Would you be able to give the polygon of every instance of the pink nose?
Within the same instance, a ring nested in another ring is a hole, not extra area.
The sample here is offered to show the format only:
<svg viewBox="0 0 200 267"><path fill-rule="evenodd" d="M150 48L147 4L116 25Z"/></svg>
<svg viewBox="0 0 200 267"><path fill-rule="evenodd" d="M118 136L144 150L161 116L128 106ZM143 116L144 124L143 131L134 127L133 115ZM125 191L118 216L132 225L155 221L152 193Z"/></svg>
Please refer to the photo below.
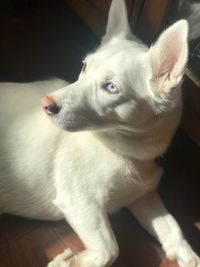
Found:
<svg viewBox="0 0 200 267"><path fill-rule="evenodd" d="M45 96L41 98L41 102L43 109L48 115L52 115L57 114L60 112L60 108L57 104L53 97L49 96Z"/></svg>

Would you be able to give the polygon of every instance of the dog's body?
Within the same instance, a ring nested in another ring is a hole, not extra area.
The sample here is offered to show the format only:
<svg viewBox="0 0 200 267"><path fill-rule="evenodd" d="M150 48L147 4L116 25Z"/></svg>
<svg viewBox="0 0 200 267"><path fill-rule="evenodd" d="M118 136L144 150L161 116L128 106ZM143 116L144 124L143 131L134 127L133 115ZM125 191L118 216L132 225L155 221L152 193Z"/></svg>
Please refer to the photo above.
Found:
<svg viewBox="0 0 200 267"><path fill-rule="evenodd" d="M91 131L78 132L74 133L66 132L58 128L51 122L46 117L40 106L39 99L53 87L64 85L63 81L55 80L57 81L43 82L38 82L31 84L1 84L1 105L4 111L8 102L11 107L6 115L1 117L1 140L5 140L1 144L1 156L0 167L1 171L0 190L0 196L1 212L15 214L36 219L46 219L55 220L63 218L63 214L53 203L56 197L57 188L61 182L67 197L72 194L73 188L78 190L77 200L81 191L86 187L91 199L96 198L101 206L106 206L108 212L111 212L129 204L147 191L155 188L158 184L161 174L161 169L151 160L146 159L142 161L136 158L129 158L129 153L127 151L127 156L116 153L109 148L116 149L115 143L118 137L114 136L112 141L108 139L109 147L103 142L104 138L103 134ZM127 150L126 145L134 151L135 142L131 148L127 136L124 141L120 140L125 151L120 150L124 155ZM151 153L160 153L160 143L155 143L150 149ZM145 147L137 147L143 157ZM66 180L58 180L59 177L66 177ZM148 135L148 140L153 137ZM26 101L21 101L24 97Z"/></svg>
<svg viewBox="0 0 200 267"><path fill-rule="evenodd" d="M123 1L114 0L112 5L106 35L99 50L86 58L87 62L77 82L68 86L62 81L54 81L20 85L12 84L2 84L0 102L3 113L0 119L1 126L0 195L0 212L15 214L32 218L57 220L65 217L85 244L86 250L76 256L69 250L58 256L49 266L109 267L117 256L118 250L116 242L107 218L106 212L112 212L122 207L128 207L148 230L159 239L168 256L178 261L181 267L199 267L199 260L184 238L179 227L173 218L165 209L156 191L163 170L154 162L155 158L163 154L168 146L179 122L181 114L181 96L180 83L187 56L187 23L183 21L171 27L149 51L145 46L133 40L128 25ZM55 126L40 109L39 98L54 88L64 87L42 100L47 113L57 125L73 133L67 132ZM168 43L170 38L176 38L177 50ZM169 48L169 53L163 60L162 49ZM120 11L123 16L118 23L113 16L117 16ZM116 32L112 27L119 23ZM111 39L111 31L115 37Z"/></svg>
<svg viewBox="0 0 200 267"><path fill-rule="evenodd" d="M40 106L39 98L50 90L50 86L54 86L64 84L64 82L58 81L52 81L48 82L37 82L30 84L17 84L11 83L1 84L1 104L4 111L8 102L10 103L10 108L6 111L6 116L2 115L0 120L1 122L1 140L5 140L0 144L1 158L0 168L1 170L0 193L0 212L5 212L38 219L56 219L56 207L52 203L53 197L55 197L55 189L53 188L52 167L53 154L56 150L55 138L60 132L46 117ZM38 164L38 158L39 160L41 164Z"/></svg>

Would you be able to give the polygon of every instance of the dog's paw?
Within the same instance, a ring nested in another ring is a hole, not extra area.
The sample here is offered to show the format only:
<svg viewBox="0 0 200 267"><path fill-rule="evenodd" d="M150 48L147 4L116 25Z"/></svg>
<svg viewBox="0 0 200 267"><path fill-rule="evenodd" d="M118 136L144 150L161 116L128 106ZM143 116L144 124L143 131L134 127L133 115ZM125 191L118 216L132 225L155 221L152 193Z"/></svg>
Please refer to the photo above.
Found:
<svg viewBox="0 0 200 267"><path fill-rule="evenodd" d="M74 253L69 249L65 250L62 254L60 254L53 259L47 266L48 267L72 267L70 259L74 256Z"/></svg>
<svg viewBox="0 0 200 267"><path fill-rule="evenodd" d="M182 240L179 244L172 246L168 249L167 253L167 257L172 260L176 260L179 266L182 267L200 267L200 259L195 253L189 245L185 240Z"/></svg>

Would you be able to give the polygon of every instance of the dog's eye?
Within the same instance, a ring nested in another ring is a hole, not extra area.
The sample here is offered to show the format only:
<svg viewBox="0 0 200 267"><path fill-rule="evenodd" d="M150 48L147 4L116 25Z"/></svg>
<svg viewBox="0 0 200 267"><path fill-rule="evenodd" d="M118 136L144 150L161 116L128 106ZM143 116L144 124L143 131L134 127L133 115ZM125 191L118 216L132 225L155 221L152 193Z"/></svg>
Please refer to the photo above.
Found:
<svg viewBox="0 0 200 267"><path fill-rule="evenodd" d="M83 66L82 67L81 72L85 73L86 71L87 65L86 61L82 61Z"/></svg>
<svg viewBox="0 0 200 267"><path fill-rule="evenodd" d="M110 83L105 84L103 87L105 91L111 94L118 94L119 92L119 91L118 87L114 84L110 82Z"/></svg>

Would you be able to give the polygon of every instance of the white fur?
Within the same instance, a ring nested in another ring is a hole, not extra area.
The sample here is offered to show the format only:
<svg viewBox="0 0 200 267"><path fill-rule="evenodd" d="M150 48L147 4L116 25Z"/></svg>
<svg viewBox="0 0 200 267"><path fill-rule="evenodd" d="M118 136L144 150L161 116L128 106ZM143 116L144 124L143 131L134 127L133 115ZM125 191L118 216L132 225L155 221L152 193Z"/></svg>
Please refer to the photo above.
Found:
<svg viewBox="0 0 200 267"><path fill-rule="evenodd" d="M122 207L128 207L147 230L158 238L168 256L177 260L181 267L200 266L199 259L184 238L179 227L173 218L167 211L155 191L163 171L154 161L156 157L162 155L168 146L180 119L181 111L181 96L180 83L187 56L187 25L185 21L180 21L164 32L156 44L149 50L132 36L128 25L124 1L114 0L111 7L107 32L99 49L94 53L86 57L87 67L74 84L67 85L62 81L37 82L30 84L1 84L1 95L0 100L2 115L0 119L1 127L0 149L1 153L0 166L0 211L36 219L44 219L57 220L65 217L85 244L86 250L77 255L69 250L58 256L48 265L52 267L101 267L110 266L117 256L118 247L107 217L107 212L112 212ZM62 88L51 94L61 109L59 113L50 116L59 127L55 126L41 110L39 98L53 89ZM104 90L107 82L112 82L119 88L119 94L110 94ZM117 25L119 15L123 15Z"/></svg>

